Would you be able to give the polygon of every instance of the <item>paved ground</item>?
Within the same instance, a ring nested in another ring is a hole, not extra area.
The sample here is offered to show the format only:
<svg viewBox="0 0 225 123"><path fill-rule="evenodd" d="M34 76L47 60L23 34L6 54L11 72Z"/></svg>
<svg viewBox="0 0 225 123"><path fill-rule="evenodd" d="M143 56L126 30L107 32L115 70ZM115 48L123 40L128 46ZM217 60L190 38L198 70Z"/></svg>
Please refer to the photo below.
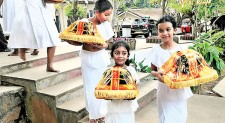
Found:
<svg viewBox="0 0 225 123"><path fill-rule="evenodd" d="M187 123L224 123L225 121L225 98L219 97L210 96L200 95L195 95L189 99L188 102L188 118ZM154 101L150 103L144 108L136 112L136 123L157 123L158 121L158 117L157 119L158 114L157 113L156 102L154 99Z"/></svg>

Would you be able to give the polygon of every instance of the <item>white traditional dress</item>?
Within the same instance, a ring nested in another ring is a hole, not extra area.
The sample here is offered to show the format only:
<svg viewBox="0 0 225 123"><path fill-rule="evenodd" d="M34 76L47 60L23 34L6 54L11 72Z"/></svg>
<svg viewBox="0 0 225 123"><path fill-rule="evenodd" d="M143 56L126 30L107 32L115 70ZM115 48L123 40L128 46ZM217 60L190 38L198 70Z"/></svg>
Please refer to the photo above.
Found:
<svg viewBox="0 0 225 123"><path fill-rule="evenodd" d="M138 106L137 100L136 99L134 100L114 100L108 101L108 114L106 116L105 122L108 123L135 123L135 111L137 110ZM131 75L136 82L137 84L140 81L137 74L135 70L132 66L127 66L127 70L131 73Z"/></svg>
<svg viewBox="0 0 225 123"><path fill-rule="evenodd" d="M24 0L3 0L2 7L3 24L3 30L9 32L13 31L12 30L12 24L16 14L20 13L20 11L19 7L24 4Z"/></svg>
<svg viewBox="0 0 225 123"><path fill-rule="evenodd" d="M159 117L159 123L186 123L187 115L187 99L193 95L192 90L191 92L190 88L178 89L171 89L165 84L161 82L158 82L157 95L157 102ZM157 45L152 48L154 49L152 49L149 57L151 57L151 63L157 67L158 68L160 68L169 58L172 54L173 53L179 50L185 49L187 48L179 44L175 49L169 50L165 50L161 48L160 44L157 44Z"/></svg>
<svg viewBox="0 0 225 123"><path fill-rule="evenodd" d="M22 6L20 6L20 13L17 14L14 20L11 34L9 40L8 47L13 48L29 48L36 49L55 46L61 42L61 41L58 37L58 32L54 21L52 17L51 12L46 8L49 6L44 6L42 2L42 0L26 0Z"/></svg>
<svg viewBox="0 0 225 123"><path fill-rule="evenodd" d="M96 99L94 92L95 88L99 82L103 74L103 73L107 68L110 63L110 60L109 55L104 48L101 50L94 52L92 52L84 50L81 50L80 54L81 58L81 66L83 79L84 83L84 87L86 104L86 108L89 113L89 118L92 119L97 119L105 116L107 112L107 103L105 100L101 99ZM111 26L109 22L105 22L98 25L96 25L96 26L98 30L105 40L109 40L114 34L114 33Z"/></svg>

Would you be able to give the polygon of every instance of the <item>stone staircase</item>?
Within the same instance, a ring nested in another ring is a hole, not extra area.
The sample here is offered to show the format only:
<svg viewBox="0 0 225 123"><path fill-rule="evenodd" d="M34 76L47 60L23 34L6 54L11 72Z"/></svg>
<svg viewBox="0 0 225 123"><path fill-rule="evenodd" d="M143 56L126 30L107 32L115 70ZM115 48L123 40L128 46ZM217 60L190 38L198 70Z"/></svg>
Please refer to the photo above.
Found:
<svg viewBox="0 0 225 123"><path fill-rule="evenodd" d="M85 109L85 105L83 91L83 82L81 74L79 53L80 47L77 47L69 45L64 45L57 47L56 52L54 66L61 71L58 73L50 73L45 71L46 67L46 49L40 50L39 56L31 56L27 54L28 61L23 62L17 57L9 57L12 59L2 55L6 54L0 54L0 57L8 58L0 62L1 64L0 68L1 80L3 84L21 86L24 88L26 95L25 101L26 107L26 111L28 116L29 122L38 123L72 123L81 122L88 114ZM156 81L149 79L150 73L137 73L141 81L139 85L140 94L138 98L139 108L140 109L156 98Z"/></svg>

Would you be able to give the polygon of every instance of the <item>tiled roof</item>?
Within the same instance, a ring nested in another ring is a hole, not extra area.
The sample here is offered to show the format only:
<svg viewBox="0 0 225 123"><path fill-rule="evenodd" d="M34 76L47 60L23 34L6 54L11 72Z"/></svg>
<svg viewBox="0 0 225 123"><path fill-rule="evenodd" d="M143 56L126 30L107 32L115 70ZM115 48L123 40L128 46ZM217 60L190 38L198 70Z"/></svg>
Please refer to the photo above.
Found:
<svg viewBox="0 0 225 123"><path fill-rule="evenodd" d="M142 17L145 17L150 16L150 18L157 20L162 16L162 9L158 8L151 8L147 9L133 9L127 10L130 12L134 14L138 15Z"/></svg>

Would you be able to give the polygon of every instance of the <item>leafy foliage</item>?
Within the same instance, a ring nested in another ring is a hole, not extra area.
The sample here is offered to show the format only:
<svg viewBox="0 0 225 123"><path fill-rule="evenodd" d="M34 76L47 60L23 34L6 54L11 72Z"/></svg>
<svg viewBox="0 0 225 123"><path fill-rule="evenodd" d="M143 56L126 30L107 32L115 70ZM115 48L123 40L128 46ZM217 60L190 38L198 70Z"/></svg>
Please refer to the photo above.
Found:
<svg viewBox="0 0 225 123"><path fill-rule="evenodd" d="M138 63L137 63L135 59L135 55L134 54L134 58L129 59L130 63L134 65L136 71L141 72L147 73L151 73L152 70L150 69L152 68L146 65L143 65L143 63L145 60L145 59Z"/></svg>
<svg viewBox="0 0 225 123"><path fill-rule="evenodd" d="M223 31L219 31L217 32L213 33L215 34L210 34L213 36L210 38L215 45L221 48L225 49L225 32Z"/></svg>
<svg viewBox="0 0 225 123"><path fill-rule="evenodd" d="M208 64L212 67L217 71L220 76L221 74L221 73L225 68L225 64L223 60L222 60L220 56L223 54L223 48L216 46L214 40L215 36L221 34L215 33L214 34L212 33L216 31L214 29L213 31L209 31L209 32L204 34L198 38L196 40L193 46L189 47L190 48L195 50L202 54L202 55ZM213 34L213 36L210 35Z"/></svg>
<svg viewBox="0 0 225 123"><path fill-rule="evenodd" d="M76 17L79 18L83 18L87 15L86 14L85 8L80 5L77 6L78 12L77 10ZM73 4L69 3L71 4L68 4L65 8L65 12L68 17L71 18L73 17L73 11L74 7L73 9Z"/></svg>

